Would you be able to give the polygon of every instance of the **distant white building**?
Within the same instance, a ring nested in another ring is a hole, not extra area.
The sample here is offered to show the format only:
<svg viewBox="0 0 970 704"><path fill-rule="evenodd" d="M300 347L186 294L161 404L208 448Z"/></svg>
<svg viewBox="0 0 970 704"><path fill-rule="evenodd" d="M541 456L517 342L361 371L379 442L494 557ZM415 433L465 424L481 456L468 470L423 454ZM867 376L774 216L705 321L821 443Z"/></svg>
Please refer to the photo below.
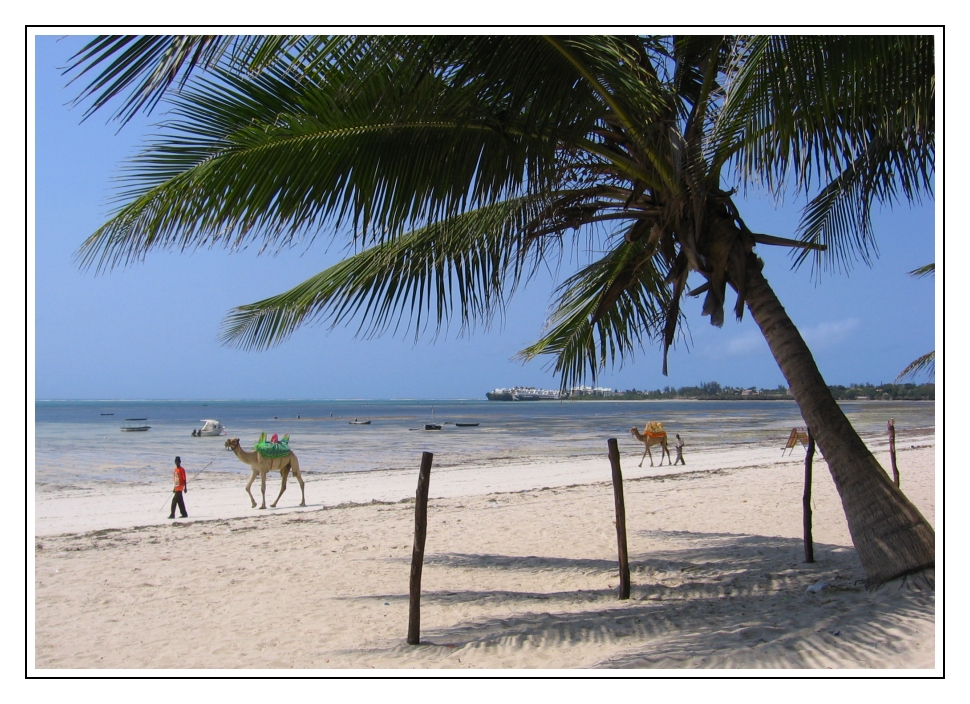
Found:
<svg viewBox="0 0 970 704"><path fill-rule="evenodd" d="M611 397L615 395L615 391L611 388L605 387L576 386L571 388L569 392L570 397L580 397L584 396L591 397Z"/></svg>

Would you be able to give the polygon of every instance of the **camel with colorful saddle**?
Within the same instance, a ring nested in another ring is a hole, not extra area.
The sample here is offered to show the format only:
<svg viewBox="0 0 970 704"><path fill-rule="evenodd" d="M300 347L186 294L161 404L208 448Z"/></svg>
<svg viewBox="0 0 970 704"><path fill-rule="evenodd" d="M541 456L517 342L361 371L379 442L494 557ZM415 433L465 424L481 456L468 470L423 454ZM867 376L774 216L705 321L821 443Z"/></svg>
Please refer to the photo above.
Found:
<svg viewBox="0 0 970 704"><path fill-rule="evenodd" d="M652 421L647 423L642 434L637 427L633 427L630 431L640 442L644 443L645 447L644 453L638 466L642 467L643 459L649 455L651 467L654 466L650 449L652 446L659 445L661 448L661 453L660 466L662 466L664 453L666 453L668 464L672 464L667 442L667 434L663 427L663 423L658 421Z"/></svg>
<svg viewBox="0 0 970 704"><path fill-rule="evenodd" d="M284 436L281 440L275 435L267 442L266 433L262 433L252 452L247 452L241 448L239 438L226 439L225 447L232 450L236 457L251 468L252 474L246 486L246 490L250 497L253 509L257 507L251 491L251 486L258 474L261 480L262 504L259 509L266 509L265 493L267 472L280 470L282 478L281 491L271 506L275 508L286 488L288 476L291 470L301 487L301 499L300 506L305 506L304 482L301 476L299 465L296 455L288 447L289 435Z"/></svg>

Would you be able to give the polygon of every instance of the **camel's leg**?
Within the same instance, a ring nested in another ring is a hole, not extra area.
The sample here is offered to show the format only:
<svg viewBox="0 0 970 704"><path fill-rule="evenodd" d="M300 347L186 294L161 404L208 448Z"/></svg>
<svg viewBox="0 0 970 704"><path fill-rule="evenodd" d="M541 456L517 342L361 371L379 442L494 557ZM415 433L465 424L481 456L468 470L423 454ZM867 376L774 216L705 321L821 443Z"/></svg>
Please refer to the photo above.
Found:
<svg viewBox="0 0 970 704"><path fill-rule="evenodd" d="M305 501L304 482L301 475L298 461L295 455L291 455L291 469L301 488L301 501L300 506L306 506Z"/></svg>
<svg viewBox="0 0 970 704"><path fill-rule="evenodd" d="M667 455L668 465L671 465L672 463L669 447L669 446L667 441L665 437L663 444L663 448Z"/></svg>
<svg viewBox="0 0 970 704"><path fill-rule="evenodd" d="M246 490L251 500L252 504L252 508L256 508L257 505L253 496L251 492L251 487L257 475L257 470L253 467L251 476L246 486Z"/></svg>
<svg viewBox="0 0 970 704"><path fill-rule="evenodd" d="M281 468L281 473L282 479L280 492L275 501L271 505L271 507L275 508L280 498L284 492L286 488L287 479L289 472L289 467Z"/></svg>
<svg viewBox="0 0 970 704"><path fill-rule="evenodd" d="M649 456L650 460L650 466L653 467L654 465L652 458L652 454L650 451L650 444L649 440L646 444L646 454ZM641 464L642 466L642 462L641 460Z"/></svg>
<svg viewBox="0 0 970 704"><path fill-rule="evenodd" d="M262 505L258 508L263 509L267 508L266 507L265 495L266 485L266 480L267 470L262 468L260 472L261 476L261 485L262 501Z"/></svg>
<svg viewBox="0 0 970 704"><path fill-rule="evenodd" d="M647 443L643 443L645 444L645 449L640 462L638 466L642 468L642 463L645 458L646 458L647 454L649 451L649 446ZM652 457L651 459L651 466L652 464Z"/></svg>

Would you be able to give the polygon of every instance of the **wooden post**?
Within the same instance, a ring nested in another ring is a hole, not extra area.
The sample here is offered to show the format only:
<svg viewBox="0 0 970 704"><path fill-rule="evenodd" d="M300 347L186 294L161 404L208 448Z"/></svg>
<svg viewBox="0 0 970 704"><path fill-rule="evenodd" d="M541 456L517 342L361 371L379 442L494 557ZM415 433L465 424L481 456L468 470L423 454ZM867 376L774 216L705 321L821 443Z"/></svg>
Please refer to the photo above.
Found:
<svg viewBox="0 0 970 704"><path fill-rule="evenodd" d="M427 505L430 476L433 454L428 452L423 452L416 495L415 518L415 527L409 588L410 601L409 606L409 618L407 644L416 645L420 643L420 595L422 570L427 528Z"/></svg>
<svg viewBox="0 0 970 704"><path fill-rule="evenodd" d="M617 441L614 437L608 440L609 455L612 471L612 479L614 492L620 581L619 599L624 600L630 597L630 574L628 558L625 517L625 511L620 460Z"/></svg>
<svg viewBox="0 0 970 704"><path fill-rule="evenodd" d="M890 456L893 475L893 480L896 486L899 487L900 483L899 473L897 468L896 459L895 434L894 420L891 418L888 423Z"/></svg>
<svg viewBox="0 0 970 704"><path fill-rule="evenodd" d="M811 505L812 471L813 456L815 452L815 440L809 427L808 432L808 444L805 462L805 481L803 497L803 518L805 563L814 563L813 541L812 534L812 512Z"/></svg>

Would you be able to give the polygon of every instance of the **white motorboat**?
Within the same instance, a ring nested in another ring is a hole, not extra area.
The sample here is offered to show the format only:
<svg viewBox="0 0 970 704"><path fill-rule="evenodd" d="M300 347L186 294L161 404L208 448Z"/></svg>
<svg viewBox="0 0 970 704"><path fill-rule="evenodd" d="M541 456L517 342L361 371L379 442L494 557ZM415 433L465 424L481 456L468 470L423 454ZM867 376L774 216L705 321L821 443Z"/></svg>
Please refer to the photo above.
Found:
<svg viewBox="0 0 970 704"><path fill-rule="evenodd" d="M200 422L204 424L202 428L193 432L197 436L218 436L227 434L226 428L217 420L209 419L204 419Z"/></svg>

